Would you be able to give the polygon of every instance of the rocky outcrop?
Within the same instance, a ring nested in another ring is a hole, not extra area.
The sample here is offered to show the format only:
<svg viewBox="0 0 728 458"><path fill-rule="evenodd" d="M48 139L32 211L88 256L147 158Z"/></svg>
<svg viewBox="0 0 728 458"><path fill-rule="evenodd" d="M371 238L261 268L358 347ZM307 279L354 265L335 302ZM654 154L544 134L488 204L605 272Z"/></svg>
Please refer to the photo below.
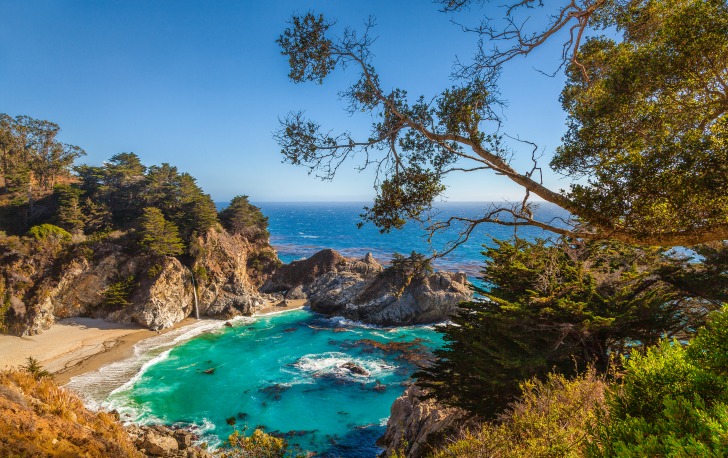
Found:
<svg viewBox="0 0 728 458"><path fill-rule="evenodd" d="M436 401L431 399L420 399L426 393L416 385L412 385L398 398L393 403L385 434L377 441L377 445L386 449L380 456L389 457L398 452L402 452L409 458L419 458L425 456L442 444L444 440L466 424L469 418L466 412L459 409L438 405Z"/></svg>
<svg viewBox="0 0 728 458"><path fill-rule="evenodd" d="M80 316L96 317L124 323L137 323L150 329L168 328L194 313L194 295L196 286L200 314L218 318L229 318L239 315L251 314L254 308L273 299L257 292L258 287L268 278L278 262L276 253L267 242L249 243L243 236L230 234L220 229L213 229L193 242L193 267L187 267L177 258L152 256L138 251L132 237L118 231L98 240L65 246L55 242L42 242L15 237L0 238L0 320L0 331L21 335L37 334L50 327L56 319Z"/></svg>
<svg viewBox="0 0 728 458"><path fill-rule="evenodd" d="M277 269L268 281L262 286L261 291L270 293L291 290L295 290L300 287L299 291L313 283L321 277L330 274L339 274L343 276L350 276L361 279L371 278L382 271L383 267L369 254L362 260L347 258L332 249L324 249L305 260L294 261Z"/></svg>
<svg viewBox="0 0 728 458"><path fill-rule="evenodd" d="M192 269L195 274L198 290L200 313L212 317L227 319L243 314L251 314L254 308L271 299L259 293L258 289L277 265L277 254L268 244L251 244L243 236L222 231L211 230L197 240L198 253Z"/></svg>
<svg viewBox="0 0 728 458"><path fill-rule="evenodd" d="M286 298L308 298L312 310L329 315L335 315L372 324L389 326L432 323L442 321L456 312L459 303L471 297L466 275L461 273L438 272L420 275L407 275L392 267L385 269L369 254L363 259L346 258L332 250L323 250L306 260L293 262L280 268L264 286L263 290L270 292L286 291Z"/></svg>

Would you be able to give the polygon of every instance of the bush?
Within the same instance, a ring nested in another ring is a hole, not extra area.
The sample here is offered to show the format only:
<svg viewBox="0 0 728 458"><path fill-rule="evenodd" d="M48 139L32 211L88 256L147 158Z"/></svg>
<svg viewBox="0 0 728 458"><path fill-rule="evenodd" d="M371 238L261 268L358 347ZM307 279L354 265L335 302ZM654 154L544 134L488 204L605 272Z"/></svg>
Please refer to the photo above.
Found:
<svg viewBox="0 0 728 458"><path fill-rule="evenodd" d="M128 299L133 291L135 279L134 276L129 276L112 284L105 290L103 305L115 307L123 307L128 305Z"/></svg>
<svg viewBox="0 0 728 458"><path fill-rule="evenodd" d="M298 456L290 451L285 440L276 437L265 433L262 429L255 429L252 435L248 437L238 431L229 436L226 447L221 453L221 457L226 458L278 458L289 457L293 458Z"/></svg>
<svg viewBox="0 0 728 458"><path fill-rule="evenodd" d="M50 224L41 224L43 225L34 226L28 231L28 235L40 241L51 239L58 240L64 242L70 242L72 238L71 234L65 230L57 226Z"/></svg>
<svg viewBox="0 0 728 458"><path fill-rule="evenodd" d="M532 379L521 383L522 398L500 417L500 423L486 421L478 432L463 431L460 439L434 454L434 458L535 457L578 457L583 456L589 424L596 419L597 408L603 405L605 383L592 368L584 374L573 379L568 379L561 375L552 373L543 381Z"/></svg>
<svg viewBox="0 0 728 458"><path fill-rule="evenodd" d="M588 454L600 457L687 456L728 456L728 374L725 369L728 323L725 311L714 317L711 323L700 331L692 343L686 348L676 341L665 341L641 355L636 354L623 362L626 371L621 383L610 388L607 395L607 413L603 412L595 428Z"/></svg>

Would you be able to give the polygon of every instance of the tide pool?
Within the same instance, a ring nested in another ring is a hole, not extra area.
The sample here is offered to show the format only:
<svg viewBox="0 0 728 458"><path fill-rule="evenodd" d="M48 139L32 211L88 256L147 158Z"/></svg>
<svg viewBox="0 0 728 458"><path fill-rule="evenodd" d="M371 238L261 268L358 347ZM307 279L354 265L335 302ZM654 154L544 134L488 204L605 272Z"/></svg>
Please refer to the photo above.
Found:
<svg viewBox="0 0 728 458"><path fill-rule="evenodd" d="M111 392L101 404L120 411L128 421L200 425L207 441L216 445L236 429L262 427L267 432L277 434L304 450L317 452L321 457L375 457L379 451L374 442L383 432L392 402L403 392L419 361L442 343L439 334L429 327L376 328L358 325L339 318L329 318L303 310L237 321L231 327L221 327L160 353L131 381Z"/></svg>

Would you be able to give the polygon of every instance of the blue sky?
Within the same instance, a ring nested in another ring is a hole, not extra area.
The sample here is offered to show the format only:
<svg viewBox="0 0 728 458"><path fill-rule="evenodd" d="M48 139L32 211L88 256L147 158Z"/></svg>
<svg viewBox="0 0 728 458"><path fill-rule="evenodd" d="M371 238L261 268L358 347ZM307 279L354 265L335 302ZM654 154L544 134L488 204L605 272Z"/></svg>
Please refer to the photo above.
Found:
<svg viewBox="0 0 728 458"><path fill-rule="evenodd" d="M355 173L356 162L348 163L333 182L320 182L302 169L284 163L271 133L278 127L278 118L293 110L306 109L307 115L332 128L364 133L370 121L369 116L348 117L337 93L356 77L353 72L338 72L322 85L291 83L287 78L287 64L275 42L292 13L313 10L337 21L337 30L349 25L359 27L370 14L376 18L375 64L385 85L402 87L412 95L433 95L453 84L450 74L454 57L468 58L475 50L475 37L462 32L436 5L422 0L316 1L244 1L126 0L122 1L0 0L3 24L0 28L0 112L51 120L62 126L61 140L81 146L89 154L79 162L98 164L119 152L136 152L147 165L169 162L196 177L199 184L218 202L245 193L255 201L367 201L374 195L371 173ZM554 70L560 49L550 45L527 59L514 60L502 77L502 92L507 101L505 131L537 142L548 158L564 132L564 115L557 100L564 77L547 78L534 69ZM523 194L519 188L485 171L449 178L446 196L451 202L515 199ZM455 19L474 24L483 12L470 10ZM557 188L569 185L549 174L545 182ZM516 159L513 165L524 170L530 161ZM488 15L499 15L503 11L489 6Z"/></svg>

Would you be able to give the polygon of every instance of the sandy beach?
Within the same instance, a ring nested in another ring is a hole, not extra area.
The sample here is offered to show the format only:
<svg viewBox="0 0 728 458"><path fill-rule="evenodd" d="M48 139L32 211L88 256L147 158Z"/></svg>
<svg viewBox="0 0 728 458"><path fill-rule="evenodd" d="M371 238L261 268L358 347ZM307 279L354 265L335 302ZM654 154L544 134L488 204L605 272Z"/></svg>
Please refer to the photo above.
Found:
<svg viewBox="0 0 728 458"><path fill-rule="evenodd" d="M0 369L20 366L26 363L29 356L39 361L42 367L52 373L59 384L66 384L72 377L96 370L113 362L122 360L132 356L134 345L143 340L181 327L188 326L195 322L195 318L188 318L178 323L173 327L158 332L149 330L136 325L128 325L89 318L71 318L61 320L40 335L23 337L0 335ZM304 300L288 301L288 306L284 307L274 304L266 304L255 311L254 316L300 309L306 304Z"/></svg>

